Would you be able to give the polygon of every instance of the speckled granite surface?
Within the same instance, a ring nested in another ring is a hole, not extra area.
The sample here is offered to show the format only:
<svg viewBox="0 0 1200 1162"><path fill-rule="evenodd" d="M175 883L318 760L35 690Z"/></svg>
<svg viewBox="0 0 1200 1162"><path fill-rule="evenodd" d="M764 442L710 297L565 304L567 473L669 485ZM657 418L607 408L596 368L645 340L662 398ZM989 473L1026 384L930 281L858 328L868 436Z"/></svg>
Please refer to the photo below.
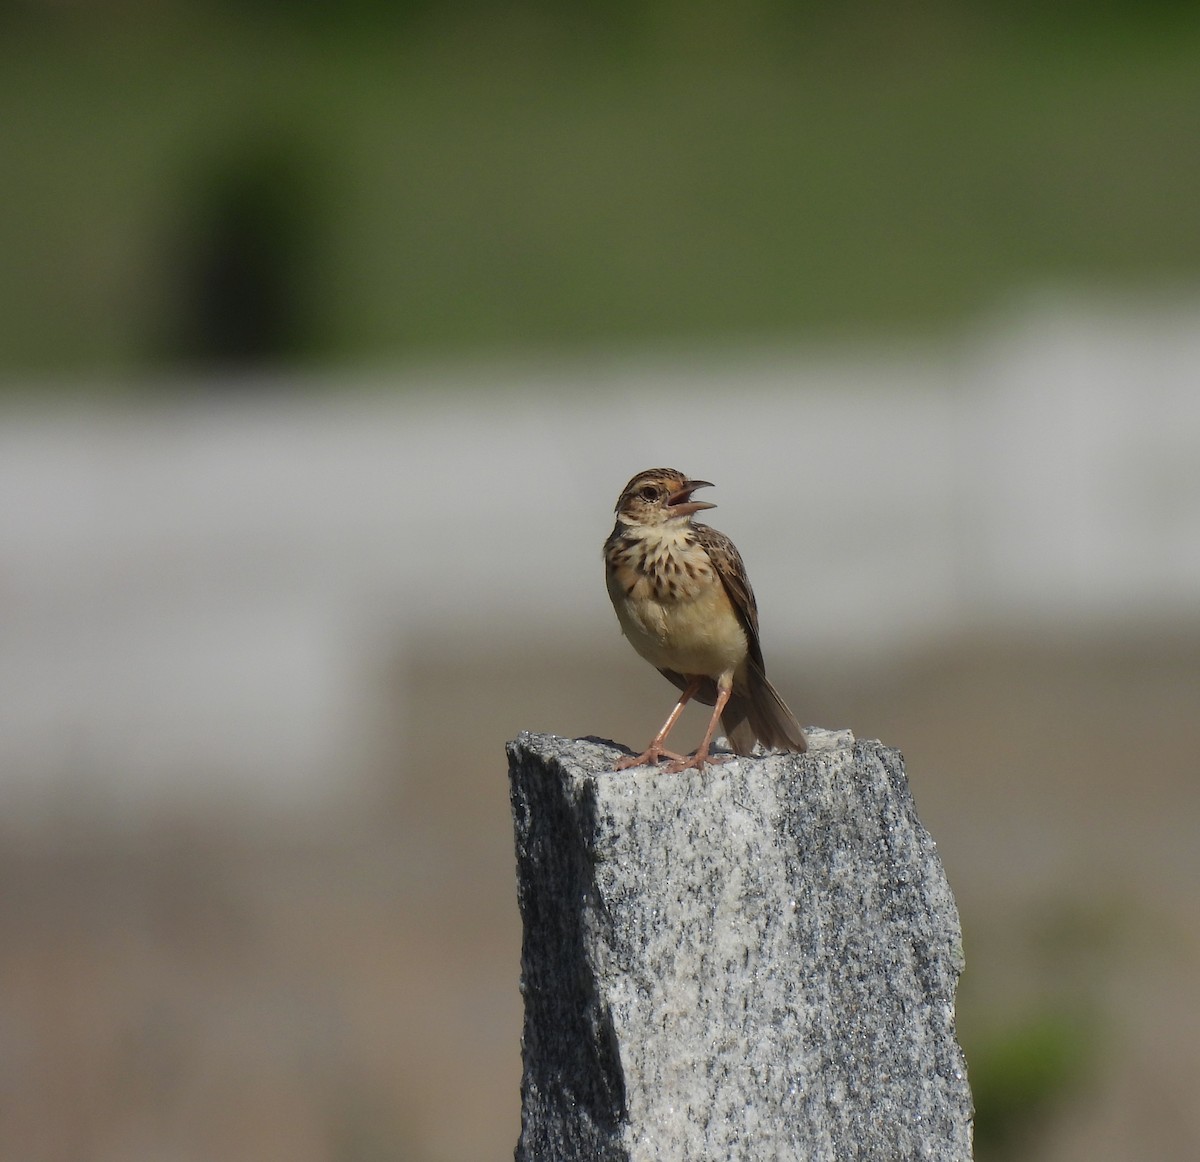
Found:
<svg viewBox="0 0 1200 1162"><path fill-rule="evenodd" d="M918 820L898 751L840 732L812 730L808 755L771 755L674 775L646 768L614 773L611 767L623 752L609 743L526 733L508 747L523 924L522 989L525 1001L523 1108L517 1162L580 1160L733 1160L970 1159L971 1101L963 1059L954 1035L954 995L963 959L957 911L933 843Z"/></svg>

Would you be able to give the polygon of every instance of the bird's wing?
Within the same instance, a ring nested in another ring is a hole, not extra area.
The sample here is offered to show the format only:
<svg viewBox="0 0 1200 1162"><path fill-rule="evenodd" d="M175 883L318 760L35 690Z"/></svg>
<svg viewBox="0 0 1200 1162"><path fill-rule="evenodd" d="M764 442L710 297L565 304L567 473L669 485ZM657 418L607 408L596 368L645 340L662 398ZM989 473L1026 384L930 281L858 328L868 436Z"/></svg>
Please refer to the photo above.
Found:
<svg viewBox="0 0 1200 1162"><path fill-rule="evenodd" d="M704 548L713 564L747 636L749 656L760 670L765 670L759 638L757 604L741 556L731 540L724 534L708 526L696 523L693 527L700 545Z"/></svg>

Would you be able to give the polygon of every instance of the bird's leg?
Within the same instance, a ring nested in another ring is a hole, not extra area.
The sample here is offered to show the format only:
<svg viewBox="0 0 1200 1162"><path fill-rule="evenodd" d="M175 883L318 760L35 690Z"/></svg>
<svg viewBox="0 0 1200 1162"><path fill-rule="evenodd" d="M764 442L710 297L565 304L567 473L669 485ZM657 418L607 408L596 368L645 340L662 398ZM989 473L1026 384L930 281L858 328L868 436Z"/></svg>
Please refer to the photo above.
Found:
<svg viewBox="0 0 1200 1162"><path fill-rule="evenodd" d="M671 759L673 763L685 761L684 756L665 750L662 745L677 722L686 704L700 688L701 678L697 677L691 680L660 730L647 749L641 755L625 757L616 763L614 770L621 770L646 765L654 765L662 756Z"/></svg>
<svg viewBox="0 0 1200 1162"><path fill-rule="evenodd" d="M722 681L718 683L718 694L712 715L701 745L692 756L686 758L680 757L671 762L667 769L668 773L677 773L690 768L701 769L705 763L723 762L728 760L728 756L722 756L716 760L710 757L709 752L721 715L731 695L732 681L727 682Z"/></svg>

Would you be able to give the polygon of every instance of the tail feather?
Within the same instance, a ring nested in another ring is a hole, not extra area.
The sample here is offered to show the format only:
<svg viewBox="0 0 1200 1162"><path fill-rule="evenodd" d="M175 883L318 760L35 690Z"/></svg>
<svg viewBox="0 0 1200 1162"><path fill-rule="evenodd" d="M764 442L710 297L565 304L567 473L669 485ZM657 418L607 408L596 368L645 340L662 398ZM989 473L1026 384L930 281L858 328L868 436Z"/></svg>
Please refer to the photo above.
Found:
<svg viewBox="0 0 1200 1162"><path fill-rule="evenodd" d="M727 739L734 752L743 756L752 755L758 738L748 719L748 701L735 692L730 698L722 715L722 725Z"/></svg>
<svg viewBox="0 0 1200 1162"><path fill-rule="evenodd" d="M799 753L806 751L807 744L803 729L761 670L751 664L745 685L733 692L722 716L722 725L733 748L738 754L747 755L752 753L755 741L761 741L765 747Z"/></svg>

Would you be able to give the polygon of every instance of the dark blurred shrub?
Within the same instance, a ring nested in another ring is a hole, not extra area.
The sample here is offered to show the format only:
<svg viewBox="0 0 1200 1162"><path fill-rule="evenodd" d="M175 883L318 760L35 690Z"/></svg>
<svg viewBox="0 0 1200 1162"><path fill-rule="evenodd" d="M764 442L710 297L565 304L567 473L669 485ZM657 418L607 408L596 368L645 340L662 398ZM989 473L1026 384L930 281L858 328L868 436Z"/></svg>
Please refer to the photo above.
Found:
<svg viewBox="0 0 1200 1162"><path fill-rule="evenodd" d="M315 164L298 144L254 138L201 161L193 175L182 183L172 236L167 239L164 277L166 295L157 354L169 364L231 367L286 363L311 352L313 282L311 260L323 219L316 194Z"/></svg>

